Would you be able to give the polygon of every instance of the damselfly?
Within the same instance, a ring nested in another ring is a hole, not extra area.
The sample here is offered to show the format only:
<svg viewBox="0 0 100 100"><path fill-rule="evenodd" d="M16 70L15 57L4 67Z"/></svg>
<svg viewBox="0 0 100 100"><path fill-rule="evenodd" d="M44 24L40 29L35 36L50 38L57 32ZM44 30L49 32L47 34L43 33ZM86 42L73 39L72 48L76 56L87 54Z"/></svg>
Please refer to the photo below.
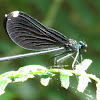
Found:
<svg viewBox="0 0 100 100"><path fill-rule="evenodd" d="M69 39L63 35L59 32L51 28L45 26L37 20L23 12L19 11L14 11L9 14L6 14L5 23L5 29L10 37L13 41L14 42L21 47L25 48L25 49L38 51L40 52L36 52L30 53L17 55L5 57L1 57L0 60L1 61L3 61L15 59L26 57L38 55L43 54L54 52L59 52L63 53L65 52L68 54L65 57L69 57L73 55L76 51L76 57L75 55L74 60L72 66L73 67L76 62L79 55L79 53L82 49L85 50L86 50L87 46L87 44L81 41L77 42L76 40L70 39ZM64 57L62 58L58 60L62 60Z"/></svg>

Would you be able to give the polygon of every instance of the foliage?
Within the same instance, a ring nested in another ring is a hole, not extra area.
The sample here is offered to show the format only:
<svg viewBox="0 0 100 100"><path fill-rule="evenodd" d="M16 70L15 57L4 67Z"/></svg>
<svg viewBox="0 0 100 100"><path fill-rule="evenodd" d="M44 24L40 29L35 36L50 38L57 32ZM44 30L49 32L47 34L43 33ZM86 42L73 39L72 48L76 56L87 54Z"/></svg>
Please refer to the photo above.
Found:
<svg viewBox="0 0 100 100"><path fill-rule="evenodd" d="M96 78L96 76L91 74L87 74L86 71L88 67L89 67L92 62L92 61L88 59L84 59L86 60L83 60L83 62L77 65L76 64L76 69L74 70L58 69L56 68L48 69L45 67L38 65L30 65L19 68L18 71L12 71L4 73L0 75L0 94L3 94L6 87L8 83L17 83L17 84L21 83L25 81L29 78L33 78L37 75L41 76L40 77L40 81L42 85L46 86L50 83L49 82L52 78L53 77L54 77L56 73L60 73L60 76L61 86L65 88L65 89L69 89L68 88L70 84L70 80L69 80L71 76L75 75L74 74L80 77L78 77L79 81L78 79L78 84L77 89L78 91L83 93L86 88L87 87L89 82L91 82L90 78L91 79L92 79L96 81L97 83L97 100L99 100L100 99L99 95L100 89L99 83L100 85L100 79L98 78ZM92 95L91 96L92 98Z"/></svg>

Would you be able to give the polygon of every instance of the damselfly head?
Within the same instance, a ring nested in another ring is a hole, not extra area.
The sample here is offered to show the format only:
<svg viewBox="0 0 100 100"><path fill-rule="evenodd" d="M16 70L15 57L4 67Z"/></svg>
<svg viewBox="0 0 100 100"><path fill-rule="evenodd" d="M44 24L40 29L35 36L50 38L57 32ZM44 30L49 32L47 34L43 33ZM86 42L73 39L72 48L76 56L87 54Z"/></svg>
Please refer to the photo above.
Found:
<svg viewBox="0 0 100 100"><path fill-rule="evenodd" d="M87 44L81 41L79 41L79 49L84 49L85 53L86 52L87 46Z"/></svg>

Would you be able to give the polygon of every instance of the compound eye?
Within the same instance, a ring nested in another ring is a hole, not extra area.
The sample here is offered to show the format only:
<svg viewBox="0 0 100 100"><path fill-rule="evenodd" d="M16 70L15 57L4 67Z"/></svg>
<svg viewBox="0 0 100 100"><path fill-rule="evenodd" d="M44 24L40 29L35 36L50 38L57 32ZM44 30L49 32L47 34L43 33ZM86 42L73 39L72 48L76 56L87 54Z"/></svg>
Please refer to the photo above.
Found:
<svg viewBox="0 0 100 100"><path fill-rule="evenodd" d="M86 48L88 47L86 43L84 46L84 49L88 49Z"/></svg>

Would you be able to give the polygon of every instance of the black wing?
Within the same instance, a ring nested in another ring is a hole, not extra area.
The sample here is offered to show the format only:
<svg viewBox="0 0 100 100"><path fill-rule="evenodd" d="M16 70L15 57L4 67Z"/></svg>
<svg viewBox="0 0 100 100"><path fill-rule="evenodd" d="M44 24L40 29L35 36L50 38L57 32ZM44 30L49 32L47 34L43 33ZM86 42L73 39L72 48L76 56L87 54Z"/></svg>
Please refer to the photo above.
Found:
<svg viewBox="0 0 100 100"><path fill-rule="evenodd" d="M18 45L26 49L33 50L40 50L51 49L55 47L60 47L66 45L64 44L70 42L68 41L70 40L65 37L65 36L58 32L50 28L48 28L35 19L28 15L23 12L18 11L14 11L14 12L9 13L11 14L6 15L5 26L7 32L11 39Z"/></svg>

